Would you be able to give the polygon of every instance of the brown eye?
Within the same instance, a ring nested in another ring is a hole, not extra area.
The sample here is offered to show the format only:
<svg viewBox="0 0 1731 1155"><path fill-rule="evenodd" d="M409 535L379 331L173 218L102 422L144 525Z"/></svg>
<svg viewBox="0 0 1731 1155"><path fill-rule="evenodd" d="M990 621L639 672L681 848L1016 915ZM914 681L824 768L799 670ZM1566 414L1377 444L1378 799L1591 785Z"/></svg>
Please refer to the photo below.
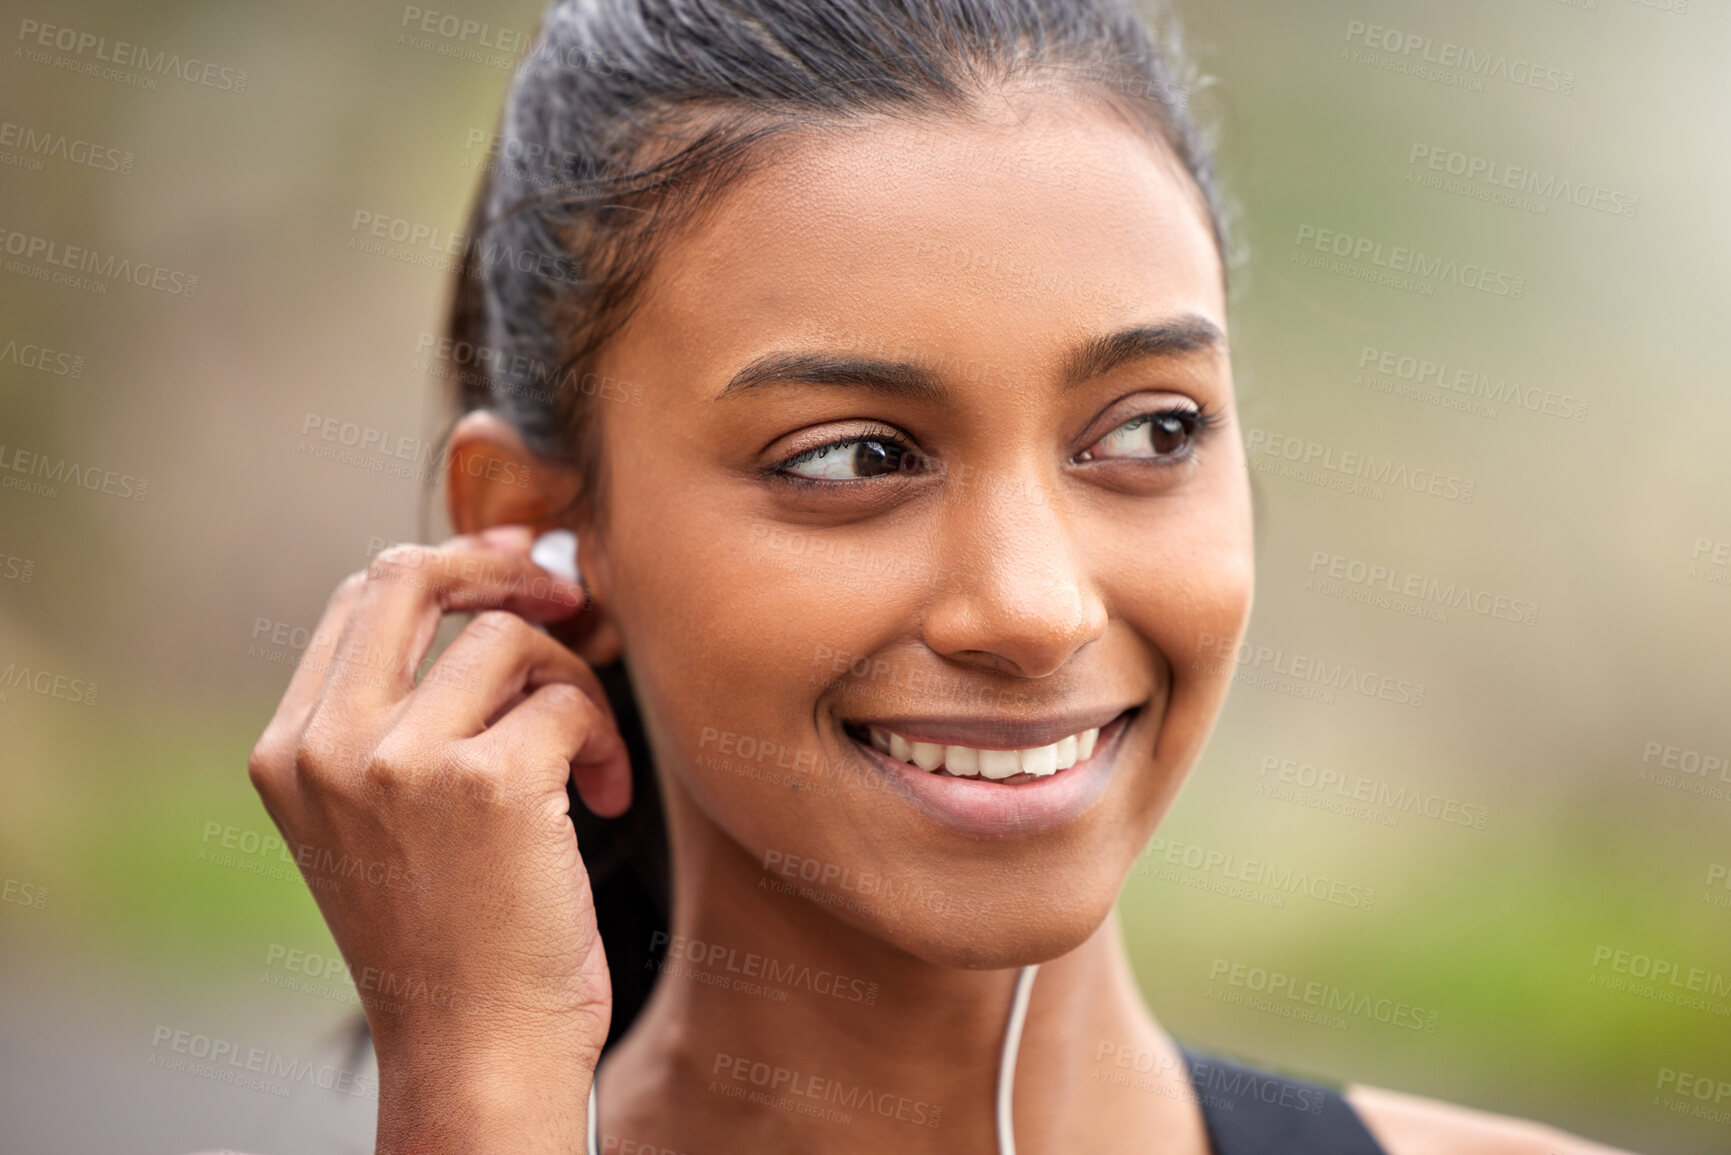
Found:
<svg viewBox="0 0 1731 1155"><path fill-rule="evenodd" d="M865 438L838 442L803 454L782 466L782 471L792 476L804 479L826 481L851 481L918 471L921 461L919 455L903 444L884 438Z"/></svg>
<svg viewBox="0 0 1731 1155"><path fill-rule="evenodd" d="M1201 414L1191 410L1171 410L1141 415L1117 427L1076 458L1077 462L1094 460L1133 458L1158 460L1180 458L1190 449Z"/></svg>

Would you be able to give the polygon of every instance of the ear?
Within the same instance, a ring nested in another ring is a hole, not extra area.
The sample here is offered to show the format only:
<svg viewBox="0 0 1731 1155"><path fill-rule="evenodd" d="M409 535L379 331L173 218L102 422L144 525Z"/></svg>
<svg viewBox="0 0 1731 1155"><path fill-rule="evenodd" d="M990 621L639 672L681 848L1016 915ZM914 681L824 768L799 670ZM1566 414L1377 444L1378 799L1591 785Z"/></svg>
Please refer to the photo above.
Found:
<svg viewBox="0 0 1731 1155"><path fill-rule="evenodd" d="M575 513L581 489L579 470L569 465L548 462L534 453L513 426L492 411L479 410L466 413L452 429L446 456L447 510L452 527L460 534L472 534L500 525L527 525L538 535L554 529L568 529L579 535L578 564L590 600L584 610L568 619L548 625L549 633L593 666L610 664L621 656L623 645L606 603L604 567L594 564L600 560L599 541Z"/></svg>

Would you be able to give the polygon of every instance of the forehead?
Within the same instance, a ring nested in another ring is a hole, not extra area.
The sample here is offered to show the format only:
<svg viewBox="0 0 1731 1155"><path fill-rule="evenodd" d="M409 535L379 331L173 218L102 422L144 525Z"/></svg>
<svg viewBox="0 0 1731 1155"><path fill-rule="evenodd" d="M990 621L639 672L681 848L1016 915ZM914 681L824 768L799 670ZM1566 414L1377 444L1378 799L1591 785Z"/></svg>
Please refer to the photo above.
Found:
<svg viewBox="0 0 1731 1155"><path fill-rule="evenodd" d="M801 129L778 143L767 162L719 194L701 218L662 251L628 330L651 339L629 341L640 369L704 380L742 364L767 348L809 344L826 334L949 354L990 348L1008 364L1050 356L1080 338L1183 313L1198 314L1225 330L1220 263L1201 198L1176 161L1145 133L1103 109L1080 100L1041 96L973 118L884 119L841 128Z"/></svg>

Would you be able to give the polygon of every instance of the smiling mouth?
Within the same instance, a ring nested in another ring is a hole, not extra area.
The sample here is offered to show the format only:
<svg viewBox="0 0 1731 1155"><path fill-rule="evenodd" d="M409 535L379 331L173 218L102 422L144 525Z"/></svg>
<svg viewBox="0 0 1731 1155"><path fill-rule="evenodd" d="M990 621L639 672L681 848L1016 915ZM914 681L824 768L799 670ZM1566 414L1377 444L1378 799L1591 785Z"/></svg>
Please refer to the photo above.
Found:
<svg viewBox="0 0 1731 1155"><path fill-rule="evenodd" d="M1133 711L1128 710L1104 725L1079 731L1048 745L1020 748L987 748L916 740L876 725L848 727L853 740L869 745L887 757L940 777L975 778L1013 786L1049 777L1087 761L1093 755L1103 730L1112 730Z"/></svg>

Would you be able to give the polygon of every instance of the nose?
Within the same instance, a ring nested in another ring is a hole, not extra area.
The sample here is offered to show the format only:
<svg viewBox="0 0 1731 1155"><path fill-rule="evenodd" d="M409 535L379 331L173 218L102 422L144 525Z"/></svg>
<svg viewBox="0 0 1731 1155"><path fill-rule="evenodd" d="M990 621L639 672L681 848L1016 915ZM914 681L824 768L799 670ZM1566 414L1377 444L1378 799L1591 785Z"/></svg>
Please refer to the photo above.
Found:
<svg viewBox="0 0 1731 1155"><path fill-rule="evenodd" d="M956 662L1028 678L1040 678L1056 672L1081 648L1104 635L1108 613L1089 569L1084 519L1056 490L1034 483L967 487L948 507L940 532L938 595L923 620L923 641L935 652Z"/></svg>

